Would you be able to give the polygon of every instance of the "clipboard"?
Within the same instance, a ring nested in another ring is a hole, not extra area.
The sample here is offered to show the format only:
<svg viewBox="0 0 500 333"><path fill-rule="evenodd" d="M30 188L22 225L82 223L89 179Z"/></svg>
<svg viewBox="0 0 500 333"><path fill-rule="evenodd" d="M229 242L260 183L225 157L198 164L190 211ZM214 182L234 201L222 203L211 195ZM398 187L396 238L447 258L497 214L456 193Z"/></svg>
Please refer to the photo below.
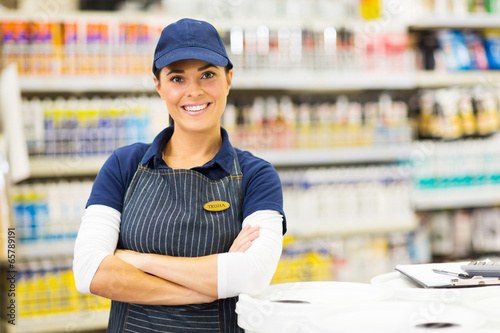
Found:
<svg viewBox="0 0 500 333"><path fill-rule="evenodd" d="M460 278L443 274L435 273L434 270L440 270L457 273L455 274L464 273L460 266L467 264L469 262L457 262L455 263L437 263L425 264L403 265L397 265L395 269L419 285L425 288L440 288L463 287L474 287L483 286L500 285L500 278L496 277L489 277L475 276L471 278Z"/></svg>

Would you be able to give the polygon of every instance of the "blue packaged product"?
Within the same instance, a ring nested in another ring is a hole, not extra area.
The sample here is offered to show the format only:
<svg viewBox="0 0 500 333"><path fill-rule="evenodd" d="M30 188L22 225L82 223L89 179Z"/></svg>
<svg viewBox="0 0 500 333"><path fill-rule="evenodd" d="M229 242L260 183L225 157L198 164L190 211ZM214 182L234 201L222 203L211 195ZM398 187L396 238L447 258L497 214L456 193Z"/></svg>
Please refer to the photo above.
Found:
<svg viewBox="0 0 500 333"><path fill-rule="evenodd" d="M36 241L38 233L38 228L35 211L35 199L34 195L31 191L25 196L24 207L24 220L26 228L27 233L25 241L30 242Z"/></svg>
<svg viewBox="0 0 500 333"><path fill-rule="evenodd" d="M36 228L36 233L35 237L37 240L42 239L46 239L49 235L49 209L47 201L45 195L42 194L43 188L40 192L39 188L39 192L34 194L33 203L33 210Z"/></svg>
<svg viewBox="0 0 500 333"><path fill-rule="evenodd" d="M489 29L484 32L484 46L490 69L494 69L496 70L500 69L500 29Z"/></svg>
<svg viewBox="0 0 500 333"><path fill-rule="evenodd" d="M30 233L30 224L29 217L25 213L25 204L24 195L21 190L18 190L19 193L14 194L12 200L13 211L13 215L15 223L17 230L19 230L18 235L19 239L23 242L29 237Z"/></svg>
<svg viewBox="0 0 500 333"><path fill-rule="evenodd" d="M465 40L464 35L460 32L456 31L442 30L437 34L438 43L439 47L443 54L447 69L451 71L465 70L469 70L471 67L471 61L468 49Z"/></svg>
<svg viewBox="0 0 500 333"><path fill-rule="evenodd" d="M464 36L469 53L471 62L470 70L485 70L489 68L488 60L486 54L484 44L481 36L474 32L464 32Z"/></svg>

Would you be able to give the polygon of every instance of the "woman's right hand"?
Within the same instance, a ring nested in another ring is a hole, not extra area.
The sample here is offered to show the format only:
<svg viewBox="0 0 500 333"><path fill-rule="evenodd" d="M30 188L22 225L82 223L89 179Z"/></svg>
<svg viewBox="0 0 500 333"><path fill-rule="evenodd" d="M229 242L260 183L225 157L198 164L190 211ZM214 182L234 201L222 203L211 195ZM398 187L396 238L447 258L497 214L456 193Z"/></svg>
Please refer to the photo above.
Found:
<svg viewBox="0 0 500 333"><path fill-rule="evenodd" d="M228 252L245 252L252 245L252 241L258 238L259 234L260 227L258 225L254 226L246 225L240 232L233 242Z"/></svg>

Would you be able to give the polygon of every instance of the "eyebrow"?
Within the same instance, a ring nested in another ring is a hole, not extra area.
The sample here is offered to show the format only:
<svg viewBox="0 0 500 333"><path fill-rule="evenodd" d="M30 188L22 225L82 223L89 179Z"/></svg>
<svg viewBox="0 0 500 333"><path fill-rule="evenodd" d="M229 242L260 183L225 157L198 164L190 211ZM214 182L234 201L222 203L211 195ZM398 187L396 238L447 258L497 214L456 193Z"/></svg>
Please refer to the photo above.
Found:
<svg viewBox="0 0 500 333"><path fill-rule="evenodd" d="M217 67L213 64L208 64L206 65L199 68L198 67L198 71L203 71L207 69L212 67L216 68ZM184 70L172 70L167 73L167 76L171 74L181 74L185 72Z"/></svg>

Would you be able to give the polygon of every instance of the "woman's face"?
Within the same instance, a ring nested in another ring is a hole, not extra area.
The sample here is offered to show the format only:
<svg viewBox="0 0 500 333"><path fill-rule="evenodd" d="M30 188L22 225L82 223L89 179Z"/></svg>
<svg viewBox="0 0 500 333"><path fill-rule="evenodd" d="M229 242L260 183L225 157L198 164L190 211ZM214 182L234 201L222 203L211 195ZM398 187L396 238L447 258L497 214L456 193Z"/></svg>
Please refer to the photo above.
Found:
<svg viewBox="0 0 500 333"><path fill-rule="evenodd" d="M226 105L227 97L230 88L233 72L226 73L224 68L199 60L190 59L175 62L163 68L160 73L159 80L155 77L155 81L156 89L160 96L166 103L170 115L174 121L176 129L180 129L195 132L204 132L216 129L219 130L221 117Z"/></svg>

